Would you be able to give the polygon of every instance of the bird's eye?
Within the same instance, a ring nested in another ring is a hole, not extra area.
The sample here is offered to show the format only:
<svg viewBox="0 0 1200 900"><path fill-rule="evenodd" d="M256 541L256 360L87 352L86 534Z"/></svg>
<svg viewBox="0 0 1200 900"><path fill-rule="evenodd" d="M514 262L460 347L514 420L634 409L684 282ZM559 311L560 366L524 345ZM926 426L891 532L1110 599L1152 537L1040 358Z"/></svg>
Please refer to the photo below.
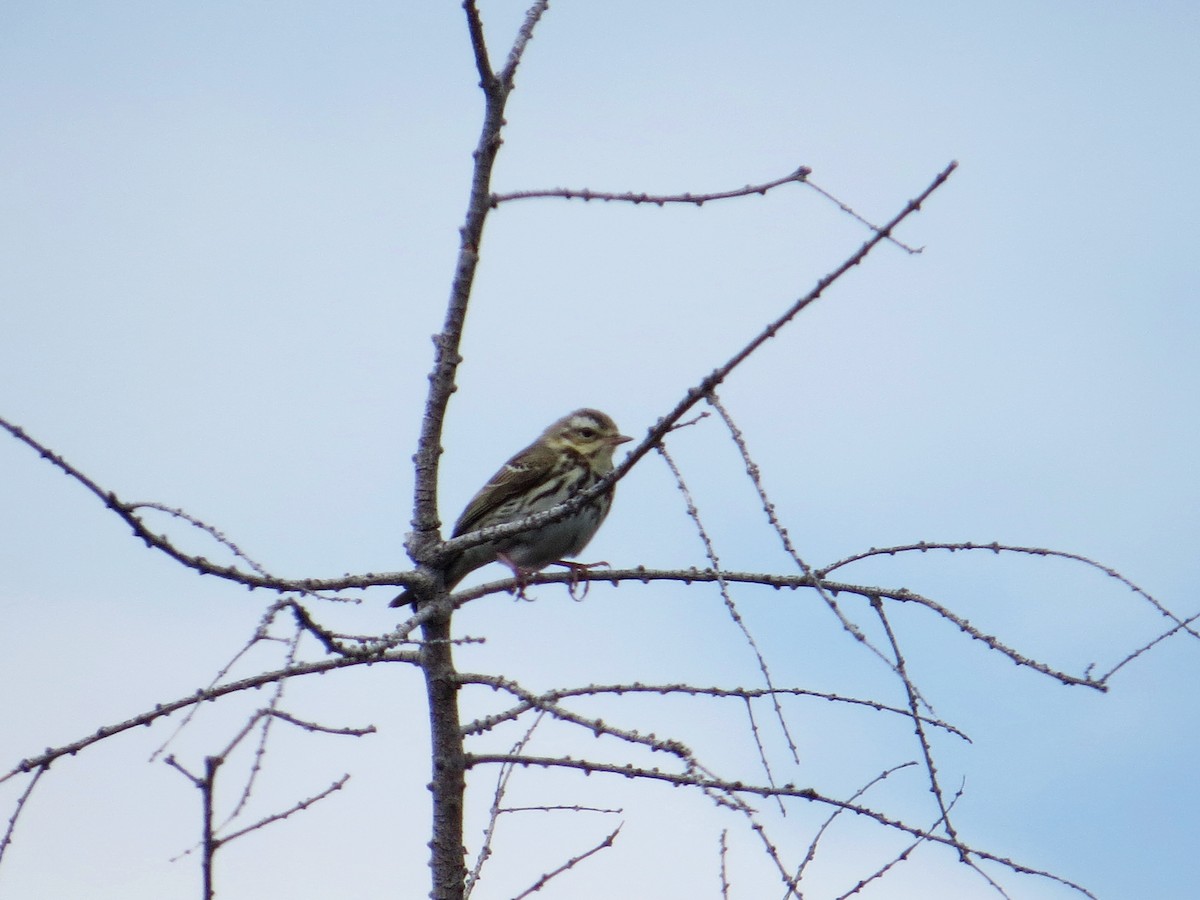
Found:
<svg viewBox="0 0 1200 900"><path fill-rule="evenodd" d="M578 428L578 433L584 440L592 440L598 435L595 429L588 427Z"/></svg>

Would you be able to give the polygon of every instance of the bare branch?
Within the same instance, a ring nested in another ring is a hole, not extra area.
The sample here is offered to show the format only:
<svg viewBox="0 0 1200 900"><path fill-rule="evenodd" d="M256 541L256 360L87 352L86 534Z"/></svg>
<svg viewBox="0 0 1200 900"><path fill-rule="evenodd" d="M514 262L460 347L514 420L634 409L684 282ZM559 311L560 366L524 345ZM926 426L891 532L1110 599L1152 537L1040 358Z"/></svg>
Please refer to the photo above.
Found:
<svg viewBox="0 0 1200 900"><path fill-rule="evenodd" d="M180 520L206 533L226 548L236 557L246 562L254 572L261 576L268 578L272 577L263 566L249 556L235 543L226 536L223 532L181 509L156 502L132 502L125 505L131 514L141 509L150 509L162 512L172 517Z"/></svg>
<svg viewBox="0 0 1200 900"><path fill-rule="evenodd" d="M513 681L504 680L502 684L495 685L520 698L524 704L519 713L533 709L548 714L556 720L583 728L594 736L607 735L629 744L674 756L686 765L689 771L705 771L693 752L680 741L660 738L654 734L644 735L637 731L619 728L601 719L583 716L566 709L552 699L537 695ZM459 676L455 679L461 684L466 683L489 684L494 680L491 676ZM488 729L480 727L478 721L466 725L462 730L463 736L480 733ZM495 721L488 728L494 727Z"/></svg>
<svg viewBox="0 0 1200 900"><path fill-rule="evenodd" d="M985 550L996 554L1013 553L1052 558L1059 558L1084 564L1119 582L1144 599L1162 615L1176 623L1176 630L1184 630L1194 638L1200 639L1200 633L1190 627L1190 623L1195 617L1185 621L1168 609L1147 591L1116 570L1081 554L1044 548L1003 544L996 542L987 543L967 542L923 542L882 548L875 548L847 557L819 570L815 574L823 578L831 572L851 563L878 556L895 556L903 553L918 552L923 553L933 550L943 550L951 552Z"/></svg>
<svg viewBox="0 0 1200 900"><path fill-rule="evenodd" d="M937 802L941 820L948 836L956 845L960 842L949 816L949 808L943 794L929 741L923 727L919 713L919 694L908 672L906 663L890 621L884 611L882 598L874 598L871 605L876 612L886 634L895 658L895 670L903 685L908 698L910 715L914 725L914 730L920 745L931 790ZM964 853L960 855L962 861L971 864Z"/></svg>
<svg viewBox="0 0 1200 900"><path fill-rule="evenodd" d="M1022 666L1030 668L1065 684L1086 686L1102 691L1108 690L1103 682L1088 676L1073 676L1020 653L993 636L985 633L941 604L906 589L892 589L821 580L805 575L784 576L772 573L756 573L691 569L683 570L651 570L641 567L634 569L610 569L603 572L579 573L575 580L605 581L614 585L627 581L645 583L662 580L677 581L685 583L713 583L719 580L788 589L817 588L833 596L843 593L856 594L868 600L878 597L925 606L963 632ZM512 579L503 579L454 595L454 604L460 605L484 595L514 589L517 583ZM542 572L525 579L526 587L537 584L570 583L571 573L550 573Z"/></svg>
<svg viewBox="0 0 1200 900"><path fill-rule="evenodd" d="M509 52L506 64L499 77L500 81L506 91L511 91L515 86L515 74L529 42L532 38L533 32L541 18L547 10L549 5L548 0L537 0L528 9L524 20Z"/></svg>
<svg viewBox="0 0 1200 900"><path fill-rule="evenodd" d="M3 838L0 842L0 862L4 857L5 853L13 841L13 836L17 822L39 780L49 767L47 763L36 768L32 777L17 801L13 812L9 819Z"/></svg>
<svg viewBox="0 0 1200 900"><path fill-rule="evenodd" d="M209 900L215 896L215 859L217 851L230 842L275 822L283 820L300 811L304 810L342 788L349 781L348 773L319 793L297 803L288 809L265 817L246 827L222 837L217 836L214 824L215 806L216 776L225 761L225 754L205 757L205 775L194 776L171 755L163 761L183 774L202 793L202 862L203 897ZM185 856L191 853L190 849L180 856Z"/></svg>
<svg viewBox="0 0 1200 900"><path fill-rule="evenodd" d="M274 822L283 820L298 812L302 811L343 788L350 778L350 774L346 774L318 794L297 803L286 810L268 816L249 826L224 836L221 840L221 844L226 844L244 835Z"/></svg>
<svg viewBox="0 0 1200 900"><path fill-rule="evenodd" d="M502 813L537 812L591 812L609 815L620 814L625 811L621 808L611 808L584 806L575 804L568 805L561 804L548 805L505 807L499 811Z"/></svg>
<svg viewBox="0 0 1200 900"><path fill-rule="evenodd" d="M361 736L374 732L374 727L362 728L334 728L306 721L282 712L272 707L257 710L219 753L204 757L204 776L194 775L172 755L165 758L164 762L181 773L202 793L202 862L203 897L210 899L214 896L215 858L217 851L229 842L307 808L325 797L342 788L349 778L348 774L320 793L297 803L286 810L268 816L248 826L224 836L217 836L218 828L228 824L241 812L249 798L251 787L260 769L267 731L266 726L253 762L249 779L234 810L226 819L222 826L215 826L215 808L216 776L230 755L249 734L260 720L264 720L267 727L275 717L309 731L352 736ZM278 701L278 691L272 703Z"/></svg>
<svg viewBox="0 0 1200 900"><path fill-rule="evenodd" d="M878 227L858 213L851 207L826 190L810 180L805 179L805 184L820 195L834 204L842 211L869 228L874 231L879 231ZM924 247L914 248L892 237L888 240L911 255L922 254Z"/></svg>
<svg viewBox="0 0 1200 900"><path fill-rule="evenodd" d="M239 801L223 823L222 827L239 815L249 801L265 758L267 743L273 723L277 717L301 726L306 727L303 723L293 719L279 709L288 680L284 679L274 684L269 703L266 708L258 711L247 723L246 728L247 733L257 721L262 720L263 726L260 731L249 773L244 784ZM293 638L289 643L284 663L285 668L295 664L299 641L304 629L298 624ZM226 757L241 739L240 735L221 755Z"/></svg>
<svg viewBox="0 0 1200 900"><path fill-rule="evenodd" d="M662 206L669 204L690 204L698 207L708 202L756 195L764 195L775 188L792 183L803 183L811 172L807 166L801 166L788 175L756 185L747 185L741 188L704 194L652 194L641 192L631 192L615 193L585 189L577 190L562 188L530 190L491 195L491 203L494 209L502 203L520 200L553 198L591 200Z"/></svg>
<svg viewBox="0 0 1200 900"><path fill-rule="evenodd" d="M493 72L485 39L481 17L475 0L464 0L463 6L467 19L470 38L476 64L480 77L480 86L487 94L495 90L496 77Z"/></svg>
<svg viewBox="0 0 1200 900"><path fill-rule="evenodd" d="M776 188L790 183L805 184L857 221L876 232L882 230L841 200L809 179L812 170L806 166L800 166L788 175L762 183L729 190L707 193L657 194L645 192L617 192L562 188L536 189L492 194L491 201L493 209L504 203L518 200L555 198L574 200L629 203L635 205L649 204L660 207L670 204L685 204L699 207L710 202L756 195L763 195ZM914 255L923 252L923 248L913 248L890 235L888 240L908 253Z"/></svg>
<svg viewBox="0 0 1200 900"><path fill-rule="evenodd" d="M571 859L551 872L543 875L538 881L521 893L515 896L513 900L521 900L539 891L553 878L568 871L581 862L604 849L612 846L623 825L620 825L598 844L585 852Z"/></svg>
<svg viewBox="0 0 1200 900"><path fill-rule="evenodd" d="M865 706L875 710L910 718L910 711L871 700L800 688L780 688L772 689L702 687L686 683L664 684L629 684L599 685L549 690L536 695L502 676L460 672L459 681L463 684L475 684L509 692L523 699L522 703L506 711L478 719L463 726L465 735L478 734L490 730L502 722L514 720L531 709L542 709L542 704L555 704L564 699L575 697L588 697L610 694L616 695L637 694L680 695L745 701L773 694L779 696L808 697L825 701ZM971 739L957 727L935 718L921 716L921 721L929 726L941 729L969 743Z"/></svg>
<svg viewBox="0 0 1200 900"><path fill-rule="evenodd" d="M290 607L292 600L280 600L270 605L266 610L253 634L244 646L236 652L230 660L221 667L206 687L210 689L217 685L248 652L260 642L272 639L269 631L280 611ZM150 761L154 760L165 751L194 718L200 708L196 705L191 707L164 742L150 755ZM295 639L289 642L290 649L287 659L287 664L291 664L294 658Z"/></svg>
<svg viewBox="0 0 1200 900"><path fill-rule="evenodd" d="M202 852L201 868L202 872L202 895L205 900L212 900L215 894L214 883L214 869L215 855L222 842L215 834L214 819L214 800L216 775L224 760L221 756L209 756L205 758L205 772L203 776L194 775L179 762L172 754L163 759L165 764L175 769L191 782L202 794L202 837L200 845ZM188 855L190 849L180 856Z"/></svg>
<svg viewBox="0 0 1200 900"><path fill-rule="evenodd" d="M727 875L727 858L728 854L727 839L728 829L722 829L719 841L719 874L722 900L728 900L730 887Z"/></svg>
<svg viewBox="0 0 1200 900"><path fill-rule="evenodd" d="M1161 642L1169 638L1183 629L1194 634L1190 626L1200 619L1200 613L1197 613L1128 654L1122 660L1101 676L1099 680L1105 683L1120 669L1142 655Z"/></svg>

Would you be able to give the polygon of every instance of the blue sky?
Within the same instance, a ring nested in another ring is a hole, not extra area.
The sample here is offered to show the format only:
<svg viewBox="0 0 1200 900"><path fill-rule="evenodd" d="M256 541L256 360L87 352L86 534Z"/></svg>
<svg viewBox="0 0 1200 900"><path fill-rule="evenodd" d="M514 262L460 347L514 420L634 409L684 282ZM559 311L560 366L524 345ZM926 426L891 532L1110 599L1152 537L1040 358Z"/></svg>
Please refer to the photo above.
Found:
<svg viewBox="0 0 1200 900"><path fill-rule="evenodd" d="M867 548L923 540L999 541L1074 551L1116 568L1182 615L1195 614L1200 487L1195 460L1200 324L1196 238L1200 10L1188 3L637 3L553 4L525 57L495 178L497 191L558 186L660 192L723 190L811 166L814 181L877 221L889 218L953 158L961 168L899 235L922 255L881 247L733 377L723 389L799 551L816 566ZM410 466L432 347L448 291L481 107L459 4L122 4L9 2L0 15L0 411L122 497L176 504L220 528L276 574L299 577L402 569L411 502ZM596 405L638 435L704 374L855 249L869 234L810 190L791 188L699 210L533 201L502 206L489 222L444 442L442 514L449 521L501 460L570 408ZM1102 898L1189 898L1199 877L1194 847L1197 643L1175 638L1119 673L1108 696L1059 686L995 658L930 615L902 608L895 615L911 666L936 711L975 739L938 744L947 783L966 781L956 823L970 843L1083 883ZM93 499L12 440L0 446L0 602L6 628L3 766L202 687L244 644L270 599L188 573L140 545ZM419 680L394 666L289 687L296 715L381 729L373 738L281 737L254 814L280 809L352 771L349 786L314 810L224 850L221 897L321 896L356 871L398 897L424 894L425 739ZM169 734L161 725L59 762L38 786L0 873L0 895L150 898L195 896L195 861L167 862L195 841L198 799L176 771L144 760ZM495 596L463 610L459 628L488 642L459 653L465 670L503 672L538 687L626 679L757 685L758 673L712 589L623 586L576 604L548 587L530 605ZM1059 560L933 554L861 564L845 579L920 590L1025 652L1072 672L1112 665L1163 627L1154 612L1109 578ZM741 824L673 791L630 795L608 782L561 777L521 782L522 798L625 806L627 825L610 856L559 887L563 897L611 896L632 884L717 897L715 835L731 828L735 896L781 895ZM811 597L747 589L735 595L781 683L899 702L896 686ZM728 441L712 418L671 441L728 567L789 571ZM918 751L908 730L832 707L798 702L787 709L803 758L780 778L844 794ZM663 464L649 456L620 487L614 512L586 556L622 565L703 565L702 551ZM713 765L754 769L741 711L643 701L597 707L607 720L684 736ZM512 824L485 889L506 897L616 826L607 818ZM926 849L873 896L995 896L954 861ZM849 824L828 843L812 896L849 889L867 854L894 846L889 835ZM193 762L220 745L261 697L203 713L173 749ZM396 621L382 589L325 615L349 632L383 631ZM875 799L920 823L933 816L915 775ZM493 52L505 47L524 8L502 1L484 5ZM771 828L794 852L814 814L801 808ZM1073 897L1059 886L1008 876L1013 897ZM547 733L541 750L605 755L611 748ZM238 672L279 662L263 647ZM20 784L0 791L9 810Z"/></svg>

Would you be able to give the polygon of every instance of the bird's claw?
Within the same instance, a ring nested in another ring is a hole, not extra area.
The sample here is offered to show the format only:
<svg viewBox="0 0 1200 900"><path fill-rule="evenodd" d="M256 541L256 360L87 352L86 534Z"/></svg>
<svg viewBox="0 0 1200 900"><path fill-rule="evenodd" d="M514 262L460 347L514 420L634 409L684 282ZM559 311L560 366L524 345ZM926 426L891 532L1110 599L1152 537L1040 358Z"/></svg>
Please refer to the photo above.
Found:
<svg viewBox="0 0 1200 900"><path fill-rule="evenodd" d="M534 574L534 570L524 569L503 553L499 553L496 560L509 568L515 581L514 600L525 600L532 603L532 598L526 595L525 590L529 583L530 576Z"/></svg>
<svg viewBox="0 0 1200 900"><path fill-rule="evenodd" d="M607 561L599 561L591 563L582 563L564 560L558 560L555 564L564 566L570 570L571 578L567 583L569 595L577 602L581 602L586 598L590 585L590 580L584 581L580 579L581 574L588 574L591 569L601 567L611 567ZM582 593L575 593L582 583Z"/></svg>

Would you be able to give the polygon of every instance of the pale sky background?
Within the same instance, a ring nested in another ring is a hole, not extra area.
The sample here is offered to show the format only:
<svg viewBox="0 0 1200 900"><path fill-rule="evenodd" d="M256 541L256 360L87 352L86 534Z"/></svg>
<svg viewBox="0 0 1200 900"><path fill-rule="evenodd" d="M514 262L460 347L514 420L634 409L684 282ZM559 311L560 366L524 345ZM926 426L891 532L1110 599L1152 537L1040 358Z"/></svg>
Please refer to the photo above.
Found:
<svg viewBox="0 0 1200 900"><path fill-rule="evenodd" d="M729 380L722 393L749 440L780 513L806 560L819 566L864 548L923 540L1005 542L1071 550L1117 568L1182 616L1199 612L1200 479L1197 462L1200 10L1196 3L556 2L543 20L520 73L494 186L499 191L558 186L660 192L724 190L811 166L814 181L876 220L887 220L954 158L962 167L900 234L921 256L883 246ZM274 573L292 578L402 569L411 505L411 464L435 332L442 321L482 107L459 3L8 3L0 19L0 411L123 498L177 504L221 529ZM597 405L638 436L687 389L870 235L812 191L795 187L700 209L525 201L490 219L445 440L442 518L451 521L486 476L559 414ZM970 733L973 745L937 738L943 783L967 788L954 819L967 843L1082 883L1106 900L1193 898L1200 874L1197 838L1200 643L1175 637L1118 674L1106 696L1020 671L927 613L895 612L910 667L939 715ZM14 440L0 440L0 614L5 636L0 769L204 686L246 641L271 597L194 575L141 545L96 500ZM423 691L416 672L392 665L292 683L288 711L334 725L378 725L372 738L278 734L249 817L282 809L352 772L347 788L309 811L228 846L219 857L219 897L425 896L427 803ZM0 897L171 900L199 895L196 859L169 862L197 838L200 798L178 773L148 758L175 720L60 760L38 785L0 870ZM571 603L560 588L539 588L535 604L488 597L458 616L458 632L488 639L457 654L462 669L502 673L535 688L624 680L758 686L762 680L713 589L626 586ZM522 775L511 802L623 806L622 816L508 818L477 897L509 897L626 821L616 846L555 883L552 897L719 897L717 837L730 828L733 898L783 895L744 822L682 792L584 777ZM1146 604L1111 579L1063 561L938 554L847 568L845 579L922 591L1023 652L1074 673L1110 667L1165 626ZM779 682L901 704L899 688L810 595L744 589L735 595ZM778 727L759 710L779 779L842 796L920 751L902 720L799 700L787 706L802 764L785 763ZM789 571L720 424L712 419L671 439L728 568ZM620 487L612 516L585 556L625 567L705 564L662 461L649 456ZM684 738L714 770L759 778L740 707L631 700L577 707L619 725ZM845 822L823 843L808 897L837 896L902 846L883 829ZM925 847L866 898L996 897L947 852ZM196 771L266 695L208 709L171 749ZM895 776L864 801L924 826L936 817L919 773ZM342 630L381 633L398 620L383 589L322 613ZM802 858L816 811L797 803L784 821L758 804L787 860ZM639 761L605 742L546 733L532 750ZM504 53L525 3L484 2L493 53ZM1079 897L1058 885L992 869L1014 898ZM475 775L468 838L476 848L494 770ZM259 648L234 674L278 666L278 648ZM2 826L24 783L0 785ZM847 598L846 610L874 634L870 610ZM468 714L498 701L468 691Z"/></svg>

